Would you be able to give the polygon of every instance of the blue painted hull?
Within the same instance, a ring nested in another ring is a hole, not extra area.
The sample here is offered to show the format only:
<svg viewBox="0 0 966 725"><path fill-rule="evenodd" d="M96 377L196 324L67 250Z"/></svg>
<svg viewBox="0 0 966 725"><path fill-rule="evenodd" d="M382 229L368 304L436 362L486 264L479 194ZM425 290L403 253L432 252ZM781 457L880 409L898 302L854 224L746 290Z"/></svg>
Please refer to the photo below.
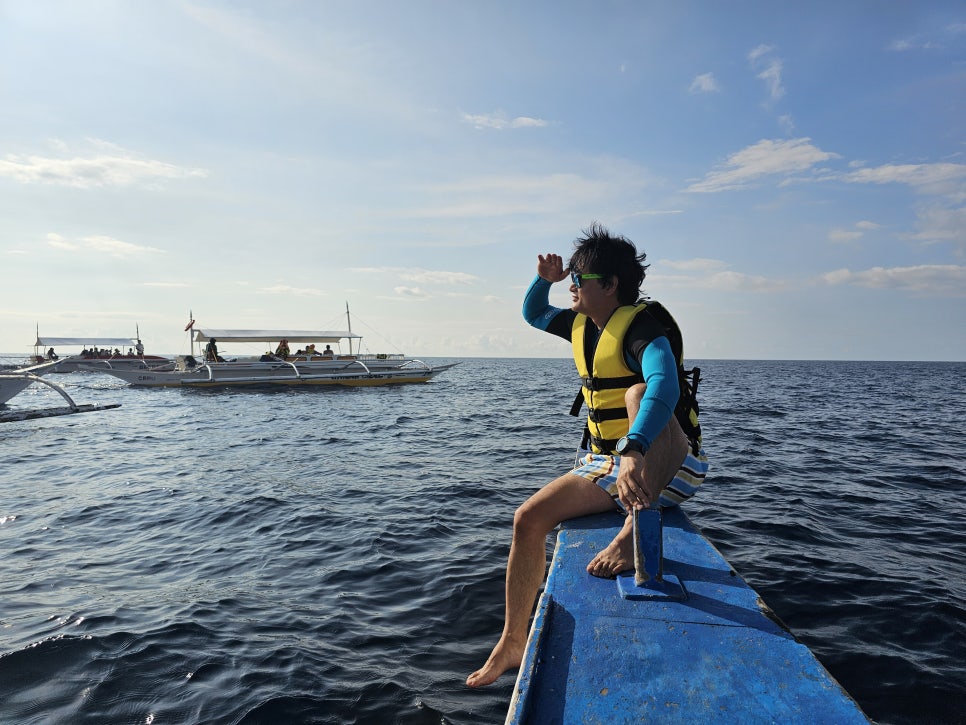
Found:
<svg viewBox="0 0 966 725"><path fill-rule="evenodd" d="M678 577L686 593L684 601L622 598L615 581L595 578L586 573L586 564L615 537L621 521L617 515L590 516L563 523L548 580L536 612L525 659L519 673L507 722L519 725L664 722L671 723L869 723L868 718L804 645L796 640L719 553L692 525L681 509L667 509L664 514L664 574Z"/></svg>

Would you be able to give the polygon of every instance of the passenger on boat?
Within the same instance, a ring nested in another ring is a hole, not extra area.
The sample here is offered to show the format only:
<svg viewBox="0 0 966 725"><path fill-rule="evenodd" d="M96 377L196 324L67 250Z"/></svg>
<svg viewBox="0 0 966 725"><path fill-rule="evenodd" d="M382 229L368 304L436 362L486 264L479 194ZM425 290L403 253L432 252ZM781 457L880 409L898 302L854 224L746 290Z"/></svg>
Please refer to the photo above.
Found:
<svg viewBox="0 0 966 725"><path fill-rule="evenodd" d="M680 422L683 364L680 330L659 304L641 299L640 288L645 276L645 257L630 241L595 224L578 238L566 270L559 254L538 255L537 275L524 297L523 314L530 325L570 341L577 369L583 381L582 396L589 409L586 438L589 443L573 469L540 489L516 510L506 578L504 631L484 666L467 677L467 686L476 687L491 684L506 671L520 666L525 651L531 612L546 569L546 536L563 520L590 514L675 505L694 494L708 469L696 417L690 417L693 394L687 389L685 427ZM616 538L587 565L589 575L610 578L633 567L633 516L628 516ZM570 279L571 309L554 308L548 303L551 284Z"/></svg>
<svg viewBox="0 0 966 725"><path fill-rule="evenodd" d="M334 353L329 344L328 346L328 343L322 353L323 357L330 357L330 358L334 356Z"/></svg>
<svg viewBox="0 0 966 725"><path fill-rule="evenodd" d="M290 350L287 339L282 339L276 349L275 354L276 356L284 359L288 357L290 353Z"/></svg>
<svg viewBox="0 0 966 725"><path fill-rule="evenodd" d="M316 348L314 343L307 345L304 354L308 356L312 356L317 355Z"/></svg>
<svg viewBox="0 0 966 725"><path fill-rule="evenodd" d="M144 347L139 337L136 341L135 349L138 356L143 356L144 352Z"/></svg>
<svg viewBox="0 0 966 725"><path fill-rule="evenodd" d="M224 362L224 360L218 353L217 342L215 338L211 338L205 348L205 356L204 358L206 362Z"/></svg>
<svg viewBox="0 0 966 725"><path fill-rule="evenodd" d="M54 348L52 347L47 351L46 359L50 361L57 360L59 356L55 352Z"/></svg>

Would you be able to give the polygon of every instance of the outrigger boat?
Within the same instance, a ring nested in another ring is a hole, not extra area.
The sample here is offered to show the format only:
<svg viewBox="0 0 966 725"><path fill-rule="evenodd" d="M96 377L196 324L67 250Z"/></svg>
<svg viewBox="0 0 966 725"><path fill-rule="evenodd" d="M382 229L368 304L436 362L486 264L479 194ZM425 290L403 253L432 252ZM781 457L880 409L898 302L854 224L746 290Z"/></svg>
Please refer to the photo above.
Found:
<svg viewBox="0 0 966 725"><path fill-rule="evenodd" d="M120 407L120 404L76 404L63 387L52 382L42 379L40 376L53 371L58 364L54 361L9 371L0 372L0 422L9 422L103 410ZM66 400L67 406L38 409L8 409L7 402L35 383L43 384L55 390Z"/></svg>
<svg viewBox="0 0 966 725"><path fill-rule="evenodd" d="M81 370L117 369L142 370L170 364L173 360L162 356L145 354L138 330L134 338L84 337L41 337L38 330L36 341L34 345L33 362L40 363L57 360L58 364L53 372L65 373ZM58 356L55 349L64 347L81 347L83 351L65 356Z"/></svg>
<svg viewBox="0 0 966 725"><path fill-rule="evenodd" d="M57 364L50 362L11 370L0 371L0 405L4 405L10 400L36 381L39 376L51 371Z"/></svg>
<svg viewBox="0 0 966 725"><path fill-rule="evenodd" d="M148 387L201 387L279 385L321 385L372 386L424 382L456 364L431 366L422 361L399 354L365 354L352 351L353 341L361 340L361 336L349 331L195 329L193 319L185 331L193 331L191 355L178 355L169 367L146 370L127 370L112 368L103 371L135 386ZM256 355L232 356L213 351L213 345L259 343L277 351ZM348 342L348 355L332 350L316 351L316 345L340 346L343 341ZM277 352L283 341L288 345L307 343L306 348L287 354ZM195 357L195 344L204 344L206 352Z"/></svg>

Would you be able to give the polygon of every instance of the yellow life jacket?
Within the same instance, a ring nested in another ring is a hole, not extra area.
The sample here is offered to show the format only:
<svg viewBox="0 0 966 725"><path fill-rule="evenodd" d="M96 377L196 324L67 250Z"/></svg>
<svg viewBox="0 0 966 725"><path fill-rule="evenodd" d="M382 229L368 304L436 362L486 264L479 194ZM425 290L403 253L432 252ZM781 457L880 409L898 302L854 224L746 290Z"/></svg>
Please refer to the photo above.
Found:
<svg viewBox="0 0 966 725"><path fill-rule="evenodd" d="M680 394L674 414L690 442L692 450L696 453L701 448L701 434L697 393L700 371L697 367L690 370L684 369L683 342L679 327L671 315L659 302L651 301L634 305L622 306L616 309L600 334L592 363L592 369L588 369L585 347L587 316L578 314L574 319L571 338L575 363L582 382L582 397L588 408L587 425L590 449L597 453L613 453L618 440L628 433L630 425L626 408L625 395L628 388L643 381L643 376L628 367L624 355L624 340L628 330L639 313L646 309L664 330L676 359ZM570 412L576 416L580 404L576 403Z"/></svg>
<svg viewBox="0 0 966 725"><path fill-rule="evenodd" d="M592 369L588 368L585 346L586 326L591 323L586 315L578 314L574 319L571 338L575 363L582 382L583 399L588 408L587 425L590 435L591 449L597 453L613 453L618 440L629 432L629 425L624 394L630 386L643 381L643 376L629 369L624 359L623 344L628 329L639 311L645 308L646 304L634 306L621 306L615 310L600 333L592 363Z"/></svg>

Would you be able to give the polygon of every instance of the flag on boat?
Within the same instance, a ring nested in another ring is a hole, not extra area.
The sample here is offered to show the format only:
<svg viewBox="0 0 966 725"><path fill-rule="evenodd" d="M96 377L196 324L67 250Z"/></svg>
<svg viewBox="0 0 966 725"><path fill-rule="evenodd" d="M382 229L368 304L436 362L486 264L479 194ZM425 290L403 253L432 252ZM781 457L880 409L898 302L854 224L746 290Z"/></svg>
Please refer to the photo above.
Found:
<svg viewBox="0 0 966 725"><path fill-rule="evenodd" d="M188 331L192 329L195 323L195 319L191 319L187 326L184 329L184 331Z"/></svg>

